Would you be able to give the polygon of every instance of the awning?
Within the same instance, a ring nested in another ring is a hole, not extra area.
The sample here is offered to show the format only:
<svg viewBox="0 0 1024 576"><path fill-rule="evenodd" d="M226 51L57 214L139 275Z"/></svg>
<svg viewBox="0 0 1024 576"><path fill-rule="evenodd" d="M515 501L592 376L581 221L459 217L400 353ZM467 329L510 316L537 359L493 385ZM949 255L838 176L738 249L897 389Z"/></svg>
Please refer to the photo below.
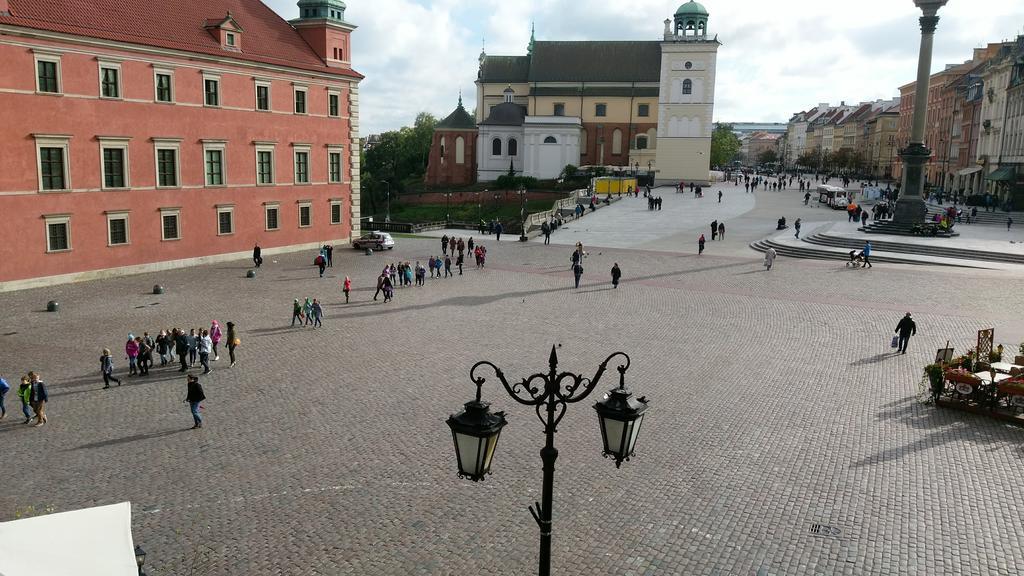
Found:
<svg viewBox="0 0 1024 576"><path fill-rule="evenodd" d="M1014 180L1014 167L1010 166L1003 166L986 176L986 180L1005 182L1010 182Z"/></svg>
<svg viewBox="0 0 1024 576"><path fill-rule="evenodd" d="M978 172L982 170L982 166L975 166L959 170L956 174L958 176L964 176L972 174Z"/></svg>
<svg viewBox="0 0 1024 576"><path fill-rule="evenodd" d="M136 563L131 528L131 510L129 502L40 516L0 523L0 540L4 553L0 555L0 574L10 576L137 576L139 569Z"/></svg>

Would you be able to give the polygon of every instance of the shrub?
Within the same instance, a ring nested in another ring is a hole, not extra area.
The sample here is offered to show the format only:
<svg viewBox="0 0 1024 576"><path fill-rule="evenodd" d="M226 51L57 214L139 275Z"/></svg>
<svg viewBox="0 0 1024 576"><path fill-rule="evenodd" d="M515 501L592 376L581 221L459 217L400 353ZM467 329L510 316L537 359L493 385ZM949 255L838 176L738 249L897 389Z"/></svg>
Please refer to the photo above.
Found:
<svg viewBox="0 0 1024 576"><path fill-rule="evenodd" d="M924 367L924 373L929 381L933 400L938 400L944 389L944 378L943 367L939 364L930 364Z"/></svg>

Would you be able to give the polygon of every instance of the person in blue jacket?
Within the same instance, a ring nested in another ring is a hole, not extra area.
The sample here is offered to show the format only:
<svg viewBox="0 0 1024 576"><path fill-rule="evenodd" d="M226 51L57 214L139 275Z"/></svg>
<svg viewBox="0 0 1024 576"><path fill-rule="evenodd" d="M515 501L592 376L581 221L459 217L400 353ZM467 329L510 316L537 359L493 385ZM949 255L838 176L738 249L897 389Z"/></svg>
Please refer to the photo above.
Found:
<svg viewBox="0 0 1024 576"><path fill-rule="evenodd" d="M871 241L866 241L864 247L862 251L863 261L862 267L872 267L872 265L869 258L871 253L872 248L870 242Z"/></svg>

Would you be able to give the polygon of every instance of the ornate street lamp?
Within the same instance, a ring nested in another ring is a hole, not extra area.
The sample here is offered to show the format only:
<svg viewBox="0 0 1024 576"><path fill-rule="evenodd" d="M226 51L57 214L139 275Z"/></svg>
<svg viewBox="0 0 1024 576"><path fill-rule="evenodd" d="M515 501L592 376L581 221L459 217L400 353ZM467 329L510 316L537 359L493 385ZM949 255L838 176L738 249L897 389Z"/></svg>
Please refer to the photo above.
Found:
<svg viewBox="0 0 1024 576"><path fill-rule="evenodd" d="M544 425L546 442L541 452L543 467L542 500L528 508L540 529L539 576L550 575L554 465L559 452L554 446L554 434L568 404L582 401L597 387L611 360L621 355L623 361L615 368L619 374L619 387L608 392L594 407L598 415L603 444L603 455L614 459L617 467L632 456L647 406L646 397L634 398L625 385L624 376L630 365L629 356L622 352L614 352L603 361L592 378L568 372L559 372L557 355L554 345L551 350L548 373L536 373L510 385L501 369L489 361L478 362L470 369L470 378L477 388L475 400L465 403L465 409L446 420L453 434L460 477L476 481L482 480L489 473L501 428L506 424L503 412L489 413L489 404L481 400L481 389L487 378L476 374L478 369L485 366L491 369L508 394L517 402L534 408Z"/></svg>
<svg viewBox="0 0 1024 576"><path fill-rule="evenodd" d="M139 576L145 576L143 569L145 562L146 557L146 553L140 545L136 545L134 551L136 561L138 569Z"/></svg>
<svg viewBox="0 0 1024 576"><path fill-rule="evenodd" d="M915 94L914 109L910 142L900 153L903 164L903 170L901 192L894 211L894 222L907 227L919 224L925 220L927 209L923 200L924 184L923 171L932 153L924 143L933 39L939 19L937 12L949 0L914 0L915 5L922 10L923 16L919 19L921 30L921 38Z"/></svg>
<svg viewBox="0 0 1024 576"><path fill-rule="evenodd" d="M390 218L390 181L383 181L381 182L387 185L386 193L387 197L387 207L385 221L386 223L390 223L391 219Z"/></svg>
<svg viewBox="0 0 1024 576"><path fill-rule="evenodd" d="M522 243L528 241L526 221L526 210L528 197L527 196L527 190L524 186L520 186L518 192L521 198L521 216L520 220L521 224L521 234L519 239Z"/></svg>

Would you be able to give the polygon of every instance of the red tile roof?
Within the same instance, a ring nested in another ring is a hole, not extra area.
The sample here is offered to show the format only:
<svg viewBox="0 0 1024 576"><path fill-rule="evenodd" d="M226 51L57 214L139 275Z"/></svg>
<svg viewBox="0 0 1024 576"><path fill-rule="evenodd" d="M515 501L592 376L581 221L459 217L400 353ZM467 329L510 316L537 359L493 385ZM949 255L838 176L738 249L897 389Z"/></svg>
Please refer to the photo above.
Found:
<svg viewBox="0 0 1024 576"><path fill-rule="evenodd" d="M10 16L0 16L0 25L10 25L160 48L172 49L361 78L356 71L328 67L290 24L259 0L9 0ZM230 11L231 16L244 30L241 52L224 50L205 28L214 14L221 21Z"/></svg>

